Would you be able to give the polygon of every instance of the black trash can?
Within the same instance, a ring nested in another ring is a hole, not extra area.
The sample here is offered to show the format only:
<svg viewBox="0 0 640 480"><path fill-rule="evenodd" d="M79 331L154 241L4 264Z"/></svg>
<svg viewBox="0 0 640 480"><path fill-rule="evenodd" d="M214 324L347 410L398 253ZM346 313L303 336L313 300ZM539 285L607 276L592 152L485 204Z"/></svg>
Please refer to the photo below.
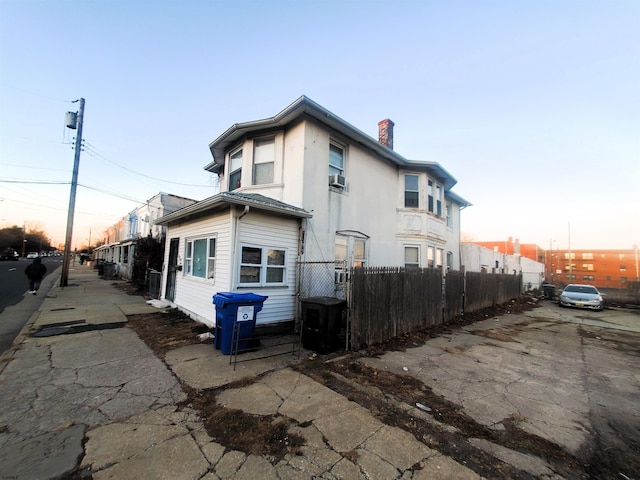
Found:
<svg viewBox="0 0 640 480"><path fill-rule="evenodd" d="M302 344L305 349L314 351L323 354L329 353L340 348L341 343L339 335L343 324L343 315L347 304L345 300L332 297L310 297L301 299L302 321Z"/></svg>
<svg viewBox="0 0 640 480"><path fill-rule="evenodd" d="M555 286L552 284L543 284L542 287L545 299L553 300L555 297Z"/></svg>
<svg viewBox="0 0 640 480"><path fill-rule="evenodd" d="M214 347L221 350L222 354L229 355L233 352L233 332L234 324L237 324L238 330L238 351L247 349L251 339L255 338L255 327L257 314L263 307L263 303L269 297L250 293L219 292L213 296L213 303L216 307L216 321L214 343Z"/></svg>

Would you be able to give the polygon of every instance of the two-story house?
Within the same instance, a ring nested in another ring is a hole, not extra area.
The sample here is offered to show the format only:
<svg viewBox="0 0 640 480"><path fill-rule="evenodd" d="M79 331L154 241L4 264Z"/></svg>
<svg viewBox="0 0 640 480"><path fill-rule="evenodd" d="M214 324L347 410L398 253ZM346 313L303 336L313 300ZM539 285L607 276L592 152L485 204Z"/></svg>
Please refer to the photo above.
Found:
<svg viewBox="0 0 640 480"><path fill-rule="evenodd" d="M211 296L220 291L251 292L269 296L258 318L259 323L289 321L295 318L297 288L305 279L298 275L300 263L325 262L347 268L354 266L396 266L456 269L460 268L460 210L471 204L451 191L457 180L438 163L408 160L393 150L393 122L386 120L379 122L379 140L374 139L303 95L274 117L232 125L209 145L213 159L204 169L220 176L221 193L158 219L155 223L167 226L167 243L162 296L204 323L213 324L216 318Z"/></svg>

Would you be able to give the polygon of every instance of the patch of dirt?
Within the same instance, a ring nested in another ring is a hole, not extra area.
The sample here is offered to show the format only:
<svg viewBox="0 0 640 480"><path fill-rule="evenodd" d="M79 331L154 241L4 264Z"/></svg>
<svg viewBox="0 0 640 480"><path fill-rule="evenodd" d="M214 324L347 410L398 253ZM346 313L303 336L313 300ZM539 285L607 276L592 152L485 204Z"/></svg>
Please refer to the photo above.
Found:
<svg viewBox="0 0 640 480"><path fill-rule="evenodd" d="M187 315L176 308L148 314L140 314L128 316L127 326L135 330L138 335L160 358L164 359L167 352L176 348L188 345L201 343L197 335L211 331L208 327L194 321Z"/></svg>
<svg viewBox="0 0 640 480"><path fill-rule="evenodd" d="M184 385L182 386L189 398L184 403L199 411L202 418L207 432L212 439L228 448L256 455L268 455L272 464L277 464L287 454L295 455L300 453L298 448L304 445L304 438L300 436L289 432L290 427L296 423L292 420L278 415L251 415L240 410L223 407L217 404L215 397L216 389L196 390ZM225 388L231 388L243 386L244 382L234 385L230 385Z"/></svg>

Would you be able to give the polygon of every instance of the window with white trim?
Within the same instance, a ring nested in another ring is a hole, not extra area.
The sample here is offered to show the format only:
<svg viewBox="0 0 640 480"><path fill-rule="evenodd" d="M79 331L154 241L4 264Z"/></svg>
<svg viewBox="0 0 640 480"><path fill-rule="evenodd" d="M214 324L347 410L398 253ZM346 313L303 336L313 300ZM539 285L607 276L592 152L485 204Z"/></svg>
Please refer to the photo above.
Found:
<svg viewBox="0 0 640 480"><path fill-rule="evenodd" d="M344 147L338 145L334 143L330 143L329 148L329 175L339 175L344 176L344 167L345 151Z"/></svg>
<svg viewBox="0 0 640 480"><path fill-rule="evenodd" d="M436 214L441 217L442 215L442 189L440 185L436 185Z"/></svg>
<svg viewBox="0 0 640 480"><path fill-rule="evenodd" d="M427 247L427 266L431 268L432 268L436 265L434 264L435 258L435 248L430 246L431 247Z"/></svg>
<svg viewBox="0 0 640 480"><path fill-rule="evenodd" d="M448 227L452 227L452 204L450 203L446 203L445 209L446 215L446 226Z"/></svg>
<svg viewBox="0 0 640 480"><path fill-rule="evenodd" d="M243 152L242 148L230 153L229 162L229 191L232 191L241 187L242 162L243 160Z"/></svg>
<svg viewBox="0 0 640 480"><path fill-rule="evenodd" d="M216 237L203 237L201 238L187 239L185 245L184 275L187 276L209 279L215 278Z"/></svg>
<svg viewBox="0 0 640 480"><path fill-rule="evenodd" d="M433 185L433 181L429 179L428 182L428 187L427 191L428 197L428 211L433 213L434 209L434 196Z"/></svg>
<svg viewBox="0 0 640 480"><path fill-rule="evenodd" d="M241 252L240 265L239 286L261 286L286 285L286 251L282 249L249 245L241 245Z"/></svg>
<svg viewBox="0 0 640 480"><path fill-rule="evenodd" d="M419 247L415 246L404 246L404 268L420 268L419 257Z"/></svg>
<svg viewBox="0 0 640 480"><path fill-rule="evenodd" d="M404 208L419 208L419 176L412 174L406 174L404 177L405 181L404 194Z"/></svg>
<svg viewBox="0 0 640 480"><path fill-rule="evenodd" d="M270 184L274 182L275 146L275 140L274 136L269 138L257 139L254 141L253 172L253 184L255 185Z"/></svg>

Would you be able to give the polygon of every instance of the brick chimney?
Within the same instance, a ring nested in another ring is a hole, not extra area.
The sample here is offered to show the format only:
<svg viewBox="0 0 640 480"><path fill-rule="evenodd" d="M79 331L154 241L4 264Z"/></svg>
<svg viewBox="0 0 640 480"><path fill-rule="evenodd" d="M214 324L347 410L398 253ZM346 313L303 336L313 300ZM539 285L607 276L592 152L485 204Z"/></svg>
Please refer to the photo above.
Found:
<svg viewBox="0 0 640 480"><path fill-rule="evenodd" d="M393 149L393 132L394 122L389 119L384 119L378 123L379 129L379 143L380 143L392 149Z"/></svg>

